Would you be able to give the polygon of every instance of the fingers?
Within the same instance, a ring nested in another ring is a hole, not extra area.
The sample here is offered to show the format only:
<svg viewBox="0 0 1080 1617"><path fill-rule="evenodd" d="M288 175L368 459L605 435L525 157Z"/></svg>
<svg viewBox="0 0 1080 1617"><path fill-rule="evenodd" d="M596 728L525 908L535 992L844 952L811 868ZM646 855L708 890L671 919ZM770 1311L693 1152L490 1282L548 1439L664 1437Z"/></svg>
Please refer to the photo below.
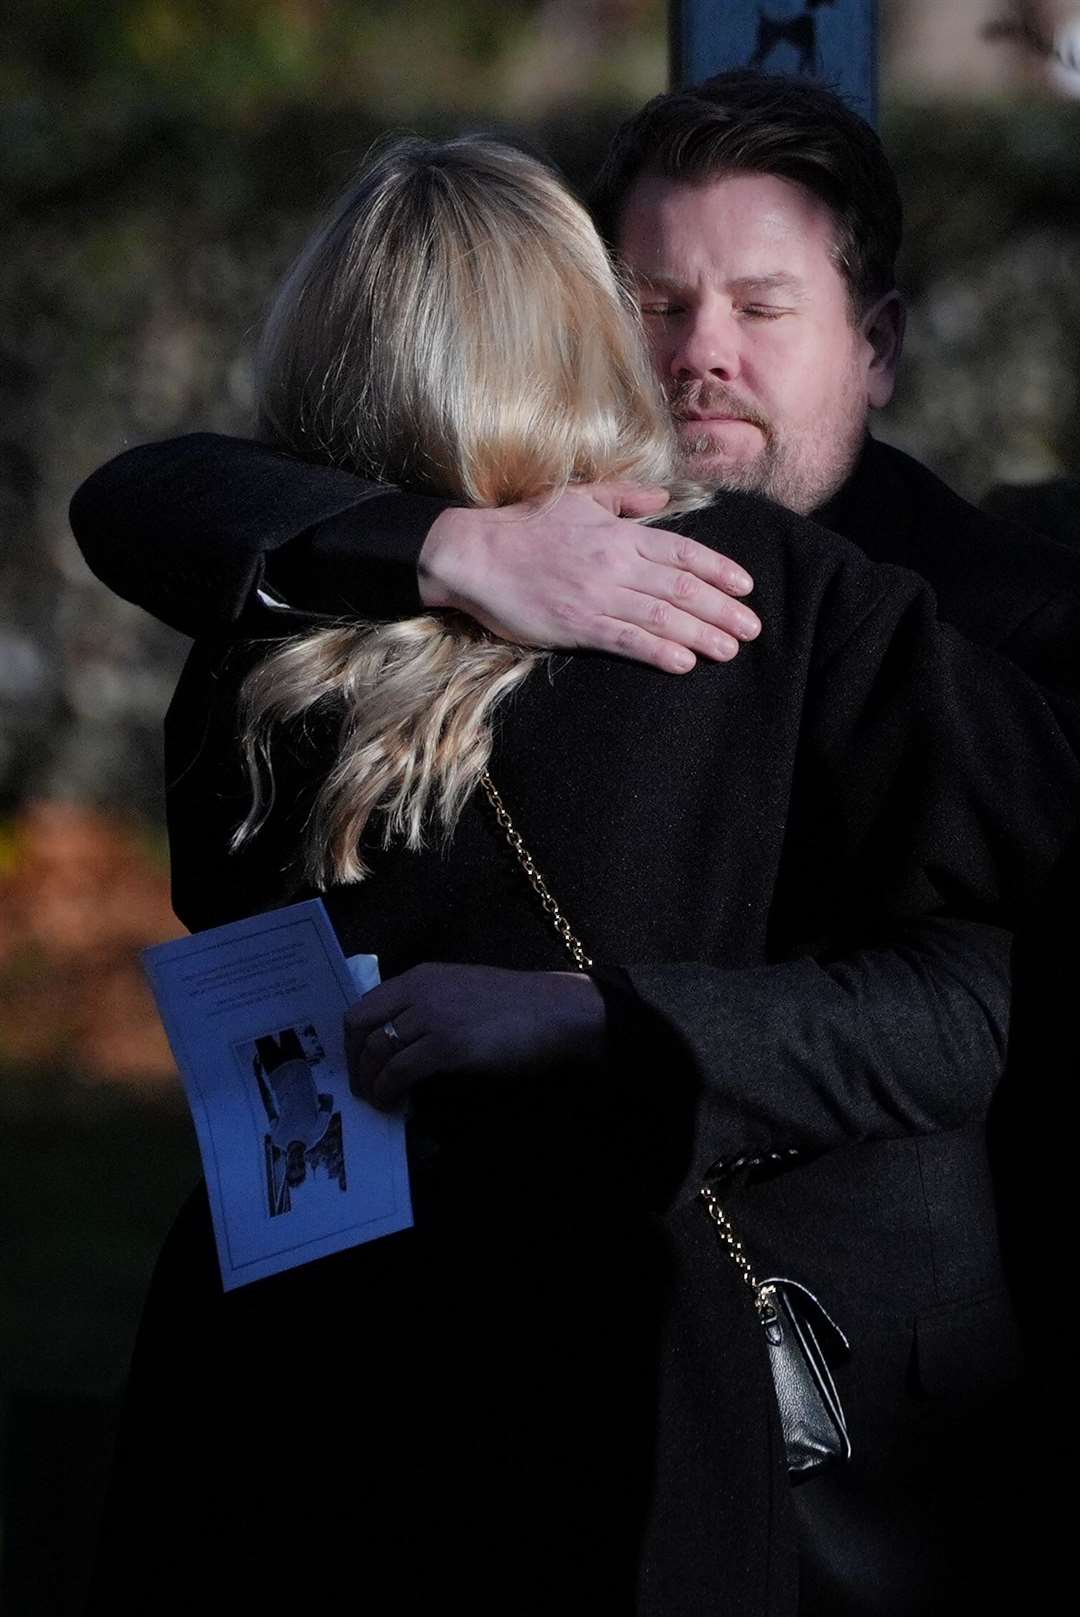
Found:
<svg viewBox="0 0 1080 1617"><path fill-rule="evenodd" d="M384 1007L399 1004L393 995L381 994L382 1006L373 1012L368 1003L379 990L373 990L345 1013L345 1050L351 1090L370 1102L376 1082L389 1062L420 1039L421 1029L417 1015L403 1003L389 1015ZM392 982L380 986L384 990L394 987Z"/></svg>
<svg viewBox="0 0 1080 1617"><path fill-rule="evenodd" d="M416 1084L435 1075L440 1069L440 1041L433 1035L425 1034L410 1043L387 1041L380 1029L368 1036L367 1045L354 1062L350 1062L350 1085L354 1094L380 1110L392 1110L401 1105Z"/></svg>
<svg viewBox="0 0 1080 1617"><path fill-rule="evenodd" d="M738 598L753 589L753 579L737 562L682 534L636 528L633 547L613 549L610 558L600 545L589 552L594 592L606 577L602 599L596 600L593 613L581 613L580 642L672 672L687 672L701 655L717 661L729 661L737 654L740 644L757 638L762 626L759 617ZM616 498L625 485L596 485L596 491Z"/></svg>
<svg viewBox="0 0 1080 1617"><path fill-rule="evenodd" d="M685 672L694 666L697 655L723 662L736 657L742 641L755 638L761 626L756 616L724 594L698 581L698 591L694 593L692 610L685 610L660 594L624 588L616 596L613 611L599 620L596 633L606 651L656 666L667 672ZM653 586L657 591L683 589L666 575Z"/></svg>
<svg viewBox="0 0 1080 1617"><path fill-rule="evenodd" d="M424 1035L415 1042L397 1051L374 1077L364 1097L377 1109L387 1111L397 1109L405 1100L415 1085L437 1074L440 1069L440 1042L434 1035Z"/></svg>
<svg viewBox="0 0 1080 1617"><path fill-rule="evenodd" d="M678 674L689 672L696 666L696 655L685 646L652 633L628 621L611 618L600 618L595 623L590 641L597 649L657 668L664 672Z"/></svg>
<svg viewBox="0 0 1080 1617"><path fill-rule="evenodd" d="M604 649L676 673L693 668L697 655L728 662L737 654L740 644L755 639L763 626L754 611L732 596L752 587L752 580L737 563L681 535L642 534L635 563L604 613Z"/></svg>
<svg viewBox="0 0 1080 1617"><path fill-rule="evenodd" d="M750 607L690 573L642 562L635 576L614 600L611 615L651 628L669 638L684 639L682 631L689 622L721 632L735 642L755 640L761 629L761 621ZM700 645L684 640L692 649L708 649L707 642ZM728 654L734 656L735 646Z"/></svg>
<svg viewBox="0 0 1080 1617"><path fill-rule="evenodd" d="M678 572L688 574L732 596L740 596L750 593L755 585L752 577L735 561L690 538L658 529L641 529L637 549L642 557Z"/></svg>
<svg viewBox="0 0 1080 1617"><path fill-rule="evenodd" d="M698 656L704 656L716 661L731 661L739 652L741 637L656 597L628 590L620 593L617 617L612 617L621 630L642 630L660 640L671 643ZM627 655L623 645L635 643L633 635L621 634L622 643L612 648L619 654Z"/></svg>
<svg viewBox="0 0 1080 1617"><path fill-rule="evenodd" d="M408 1008L411 998L411 985L406 980L408 973L404 973L376 986L348 1007L345 1013L346 1040L351 1037L360 1041L371 1031L400 1016Z"/></svg>
<svg viewBox="0 0 1080 1617"><path fill-rule="evenodd" d="M626 517L660 515L669 500L664 489L614 481L573 487L552 504L469 513L476 521L470 539L443 544L441 566L454 588L441 604L454 604L503 637L542 647L586 648L614 653L676 674L693 668L698 655L725 662L761 630L759 618L737 598L753 589L753 580L735 561L690 538L628 521ZM375 999L356 1024L360 1032L393 1016L393 1004ZM425 553L434 541L441 517L429 533Z"/></svg>

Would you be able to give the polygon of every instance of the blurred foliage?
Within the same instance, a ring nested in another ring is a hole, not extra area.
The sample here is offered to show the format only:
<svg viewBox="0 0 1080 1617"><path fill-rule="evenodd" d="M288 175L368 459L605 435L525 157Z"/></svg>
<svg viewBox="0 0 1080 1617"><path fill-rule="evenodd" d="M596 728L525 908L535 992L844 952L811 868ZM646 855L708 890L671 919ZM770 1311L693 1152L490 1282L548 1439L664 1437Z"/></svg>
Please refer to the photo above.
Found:
<svg viewBox="0 0 1080 1617"><path fill-rule="evenodd" d="M442 0L131 0L9 0L0 77L8 184L66 191L79 176L98 175L160 126L195 125L216 137L251 131L297 107L327 113L360 109L375 125L521 115L558 99L643 97L662 86L666 46L666 7L658 0Z"/></svg>
<svg viewBox="0 0 1080 1617"><path fill-rule="evenodd" d="M904 287L916 302L942 268L968 263L1000 249L1021 232L1050 224L1068 234L1080 231L1080 104L1072 101L1034 98L963 105L895 105L889 109L882 134L900 175L905 209Z"/></svg>
<svg viewBox="0 0 1080 1617"><path fill-rule="evenodd" d="M961 107L900 105L892 109L883 132L899 173L907 221L899 278L910 299L911 315L898 395L883 424L884 433L913 452L969 497L978 498L995 482L1032 482L1080 469L1080 162L1080 102L1036 97Z"/></svg>
<svg viewBox="0 0 1080 1617"><path fill-rule="evenodd" d="M153 1257L180 1200L197 1176L196 1154L176 1072L139 959L142 947L183 932L171 913L163 837L132 818L59 802L31 804L0 826L0 1220L6 1257L0 1284L0 1386L102 1395L117 1390Z"/></svg>
<svg viewBox="0 0 1080 1617"><path fill-rule="evenodd" d="M467 63L449 92L469 106L489 100L488 77L508 43L527 29L542 6L538 0L473 0L450 6L443 0L291 0L97 0L92 9L78 0L49 0L49 5L16 2L8 20L17 45L6 61L0 83L8 94L32 95L62 91L115 100L126 108L156 101L183 113L228 123L247 122L284 101L320 101L350 105L371 94L414 101L430 93L442 65Z"/></svg>
<svg viewBox="0 0 1080 1617"><path fill-rule="evenodd" d="M484 79L510 32L525 28L538 8L537 0L477 0L449 7L443 0L413 0L402 6L387 0L155 0L100 0L91 8L77 0L50 0L49 5L17 0L9 22L16 48L7 58L0 81L7 96L52 99L58 94L109 102L123 115L150 104L222 124L246 124L286 101L351 105L393 82L392 95L414 100L429 91L440 64L462 59L469 65L453 88L472 105L484 100ZM415 52L420 39L426 46L422 63Z"/></svg>
<svg viewBox="0 0 1080 1617"><path fill-rule="evenodd" d="M14 820L0 826L0 1071L16 1066L68 1072L93 1082L116 1080L146 1085L175 1083L175 1069L139 959L140 949L184 932L171 913L164 841L137 824L75 804L54 802L28 804Z"/></svg>

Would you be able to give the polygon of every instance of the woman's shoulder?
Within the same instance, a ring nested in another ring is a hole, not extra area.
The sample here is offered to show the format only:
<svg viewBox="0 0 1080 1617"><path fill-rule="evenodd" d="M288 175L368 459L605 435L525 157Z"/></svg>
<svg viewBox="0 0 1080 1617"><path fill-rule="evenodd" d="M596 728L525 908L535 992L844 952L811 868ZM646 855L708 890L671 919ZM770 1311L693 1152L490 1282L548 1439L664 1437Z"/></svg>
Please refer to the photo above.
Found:
<svg viewBox="0 0 1080 1617"><path fill-rule="evenodd" d="M767 621L782 622L787 614L805 628L819 625L827 640L832 637L827 631L843 633L845 626L883 607L898 611L917 601L936 613L932 588L919 575L891 564L872 561L856 544L817 523L759 496L720 490L708 507L684 515L663 526L724 553L750 573L756 583L750 601Z"/></svg>
<svg viewBox="0 0 1080 1617"><path fill-rule="evenodd" d="M760 570L767 572L783 569L827 575L846 565L871 569L883 564L873 563L854 543L822 525L760 495L721 490L715 493L709 505L664 522L663 526L684 534L713 549L726 551L742 563L745 556L758 562ZM884 572L898 572L902 570L885 567Z"/></svg>

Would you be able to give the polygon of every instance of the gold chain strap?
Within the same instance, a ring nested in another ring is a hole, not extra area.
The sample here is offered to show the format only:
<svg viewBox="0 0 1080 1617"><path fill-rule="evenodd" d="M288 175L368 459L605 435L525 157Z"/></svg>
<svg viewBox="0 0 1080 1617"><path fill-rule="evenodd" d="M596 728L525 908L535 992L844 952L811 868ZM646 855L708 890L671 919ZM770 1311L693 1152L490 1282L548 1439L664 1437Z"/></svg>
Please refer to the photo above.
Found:
<svg viewBox="0 0 1080 1617"><path fill-rule="evenodd" d="M481 784L515 856L578 970L588 971L593 963L574 934L515 828L489 773L485 770L481 777ZM774 1310L773 1288L759 1284L731 1223L710 1186L706 1185L699 1191L709 1215L715 1224L720 1239L754 1296L756 1310L766 1320Z"/></svg>
<svg viewBox="0 0 1080 1617"><path fill-rule="evenodd" d="M499 824L532 887L539 897L543 907L578 970L586 973L594 962L587 956L581 943L574 934L515 828L489 773L485 770L481 777L481 784L492 806Z"/></svg>
<svg viewBox="0 0 1080 1617"><path fill-rule="evenodd" d="M757 1280L733 1227L710 1186L704 1184L699 1192L709 1214L717 1228L717 1233L732 1260L738 1268L743 1279L754 1295L755 1307L763 1318L769 1317L774 1309L774 1287L761 1285Z"/></svg>

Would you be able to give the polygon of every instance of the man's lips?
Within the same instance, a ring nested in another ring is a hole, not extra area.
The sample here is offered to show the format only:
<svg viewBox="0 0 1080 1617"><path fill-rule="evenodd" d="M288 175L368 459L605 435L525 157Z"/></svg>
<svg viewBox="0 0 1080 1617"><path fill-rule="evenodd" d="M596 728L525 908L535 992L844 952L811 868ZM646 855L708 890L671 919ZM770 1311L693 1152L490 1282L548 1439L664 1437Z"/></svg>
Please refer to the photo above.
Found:
<svg viewBox="0 0 1080 1617"><path fill-rule="evenodd" d="M679 423L697 425L741 423L757 426L761 425L750 416L732 412L692 411L683 410L674 412L675 419Z"/></svg>
<svg viewBox="0 0 1080 1617"><path fill-rule="evenodd" d="M686 411L679 412L679 419L695 422L725 421L748 420L746 416L730 412Z"/></svg>
<svg viewBox="0 0 1080 1617"><path fill-rule="evenodd" d="M704 456L710 461L738 463L755 461L768 444L768 433L761 420L727 409L683 408L674 412L674 424L681 451L693 457Z"/></svg>

